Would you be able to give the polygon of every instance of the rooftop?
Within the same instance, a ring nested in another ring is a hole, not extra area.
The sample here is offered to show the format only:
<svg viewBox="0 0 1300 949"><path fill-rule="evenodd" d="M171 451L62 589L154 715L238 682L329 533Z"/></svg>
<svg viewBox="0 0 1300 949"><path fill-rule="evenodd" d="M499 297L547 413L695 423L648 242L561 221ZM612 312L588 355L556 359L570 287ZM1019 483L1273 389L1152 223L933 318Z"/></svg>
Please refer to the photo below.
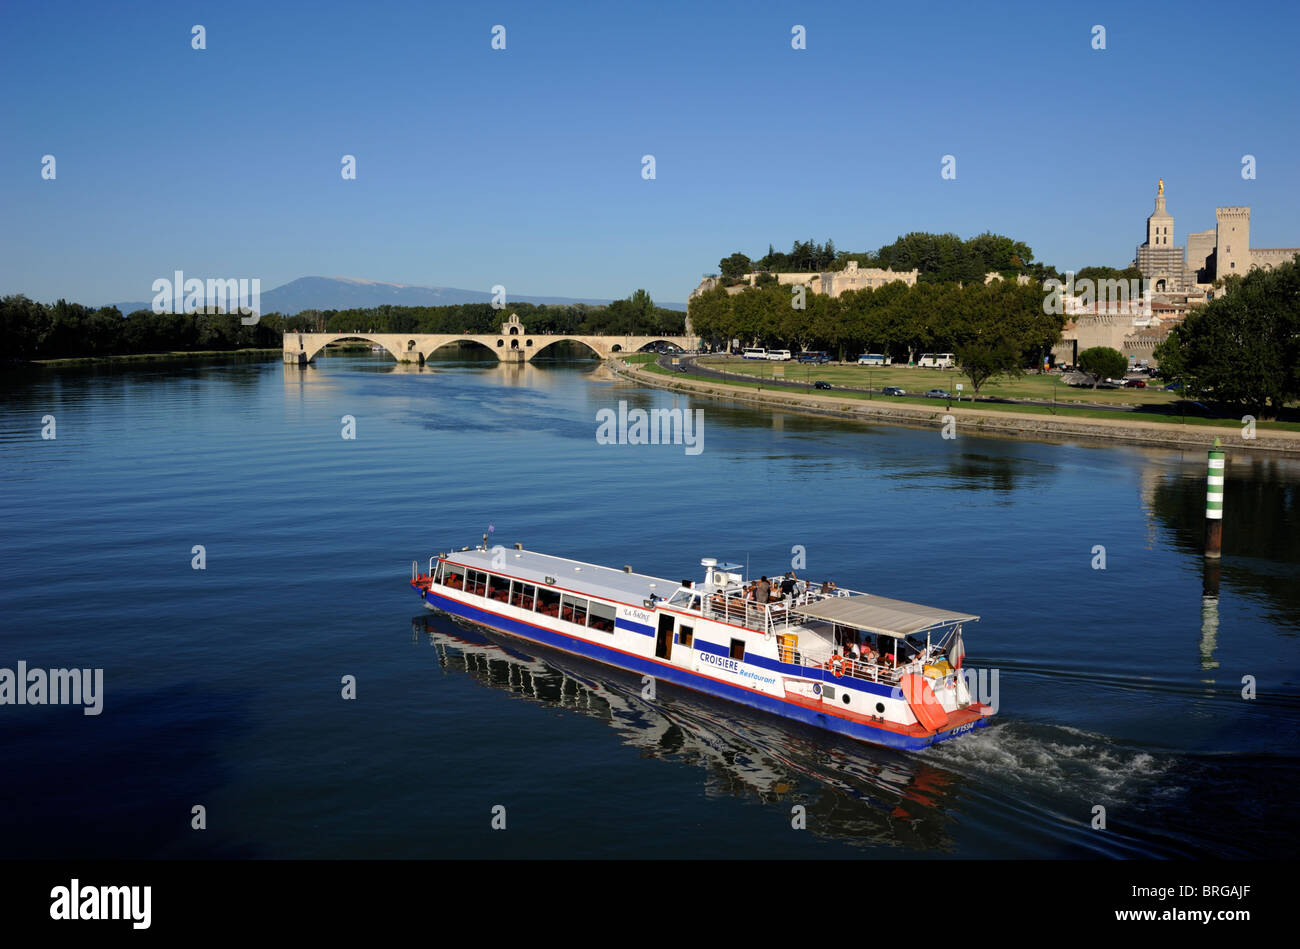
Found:
<svg viewBox="0 0 1300 949"><path fill-rule="evenodd" d="M962 622L979 620L977 615L956 612L900 600L865 594L846 597L832 597L800 607L795 607L794 611L805 616L822 619L875 633L901 638L914 633Z"/></svg>
<svg viewBox="0 0 1300 949"><path fill-rule="evenodd" d="M526 550L504 549L504 562L492 563L500 554L479 548L463 551L450 551L445 558L450 562L482 570L506 574L531 582L559 587L583 594L640 606L652 593L661 598L668 598L680 585L678 581L635 573L627 573L620 569L590 564Z"/></svg>

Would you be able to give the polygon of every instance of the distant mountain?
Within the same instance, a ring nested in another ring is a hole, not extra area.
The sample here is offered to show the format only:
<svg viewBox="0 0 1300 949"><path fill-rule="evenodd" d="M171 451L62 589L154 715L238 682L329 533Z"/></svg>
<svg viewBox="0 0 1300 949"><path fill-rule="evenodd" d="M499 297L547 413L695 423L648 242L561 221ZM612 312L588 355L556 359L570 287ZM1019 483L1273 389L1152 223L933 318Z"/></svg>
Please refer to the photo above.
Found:
<svg viewBox="0 0 1300 949"><path fill-rule="evenodd" d="M493 295L487 292L454 288L396 284L350 278L332 278L311 276L300 278L261 294L262 312L292 315L307 309L330 310L374 307L384 305L413 306L440 306L491 302ZM596 306L608 304L610 300L518 295L509 294L506 300L551 305L586 304ZM112 303L124 314L151 308L152 302ZM664 308L686 310L684 303L656 303Z"/></svg>

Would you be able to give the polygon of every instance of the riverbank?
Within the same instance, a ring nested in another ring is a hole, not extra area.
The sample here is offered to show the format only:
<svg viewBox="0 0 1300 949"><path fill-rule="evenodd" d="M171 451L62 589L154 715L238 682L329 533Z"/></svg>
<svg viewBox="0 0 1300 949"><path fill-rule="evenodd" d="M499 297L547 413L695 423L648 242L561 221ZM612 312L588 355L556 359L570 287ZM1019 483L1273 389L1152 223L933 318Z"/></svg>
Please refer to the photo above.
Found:
<svg viewBox="0 0 1300 949"><path fill-rule="evenodd" d="M1063 414L1048 415L1011 411L994 411L973 407L930 408L785 389L775 390L654 372L651 363L630 366L617 359L611 363L614 373L643 385L783 409L884 424L942 429L949 416L954 420L956 433L998 434L1044 441L1083 439L1148 445L1169 448L1209 448L1217 437L1224 447L1259 453L1300 454L1300 432L1280 430L1257 430L1252 438L1243 438L1244 426L1237 423L1203 419L1163 423L1117 418L1074 417Z"/></svg>
<svg viewBox="0 0 1300 949"><path fill-rule="evenodd" d="M177 351L158 353L81 357L72 357L56 359L27 361L13 365L27 367L58 368L80 366L182 361L196 359L236 356L248 356L266 358L282 355L282 347L227 350L195 351Z"/></svg>

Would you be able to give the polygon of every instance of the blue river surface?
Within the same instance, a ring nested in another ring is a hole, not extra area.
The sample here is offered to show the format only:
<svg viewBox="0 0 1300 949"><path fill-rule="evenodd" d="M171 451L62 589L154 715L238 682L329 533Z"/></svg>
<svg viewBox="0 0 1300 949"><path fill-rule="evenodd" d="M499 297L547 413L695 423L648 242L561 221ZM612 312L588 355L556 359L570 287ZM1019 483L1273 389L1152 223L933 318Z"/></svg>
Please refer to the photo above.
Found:
<svg viewBox="0 0 1300 949"><path fill-rule="evenodd" d="M306 370L266 361L9 372L0 377L0 668L103 668L102 714L65 706L0 704L0 858L983 857L1289 857L1296 850L1300 720L1300 462L1237 452L1230 458L1221 571L1209 578L1202 554L1206 453L1067 441L1052 443L856 423L643 389L580 360L499 367L494 360L451 359L419 369L371 355L324 357ZM512 640L422 609L408 584L412 562L479 539L491 527L494 541L676 579L699 576L701 556L748 562L754 574L785 571L802 547L810 578L980 615L965 631L968 665L998 672L998 713L991 727L916 754L880 749L662 684L654 701L642 700L639 677ZM596 413L625 400L629 407L702 409L703 446L600 444ZM355 676L355 699L343 698L343 677Z"/></svg>

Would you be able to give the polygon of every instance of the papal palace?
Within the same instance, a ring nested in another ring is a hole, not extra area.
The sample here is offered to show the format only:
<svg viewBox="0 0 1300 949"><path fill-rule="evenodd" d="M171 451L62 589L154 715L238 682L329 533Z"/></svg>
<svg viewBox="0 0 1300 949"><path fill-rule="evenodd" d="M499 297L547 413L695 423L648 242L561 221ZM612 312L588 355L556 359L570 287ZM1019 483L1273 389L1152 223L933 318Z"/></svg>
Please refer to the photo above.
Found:
<svg viewBox="0 0 1300 949"><path fill-rule="evenodd" d="M1154 211L1146 220L1146 240L1137 248L1133 264L1141 273L1146 294L1142 299L1125 301L1100 300L1087 307L1067 307L1069 319L1063 331L1063 342L1053 351L1059 363L1076 363L1078 353L1094 346L1110 346L1135 360L1156 364L1151 351L1185 315L1189 307L1200 306L1222 290L1214 286L1218 280L1235 275L1242 275L1256 268L1270 269L1295 257L1300 248L1251 248L1250 243L1250 207L1217 207L1215 228L1188 234L1186 247L1177 245L1173 216L1167 211L1163 179L1158 183Z"/></svg>

